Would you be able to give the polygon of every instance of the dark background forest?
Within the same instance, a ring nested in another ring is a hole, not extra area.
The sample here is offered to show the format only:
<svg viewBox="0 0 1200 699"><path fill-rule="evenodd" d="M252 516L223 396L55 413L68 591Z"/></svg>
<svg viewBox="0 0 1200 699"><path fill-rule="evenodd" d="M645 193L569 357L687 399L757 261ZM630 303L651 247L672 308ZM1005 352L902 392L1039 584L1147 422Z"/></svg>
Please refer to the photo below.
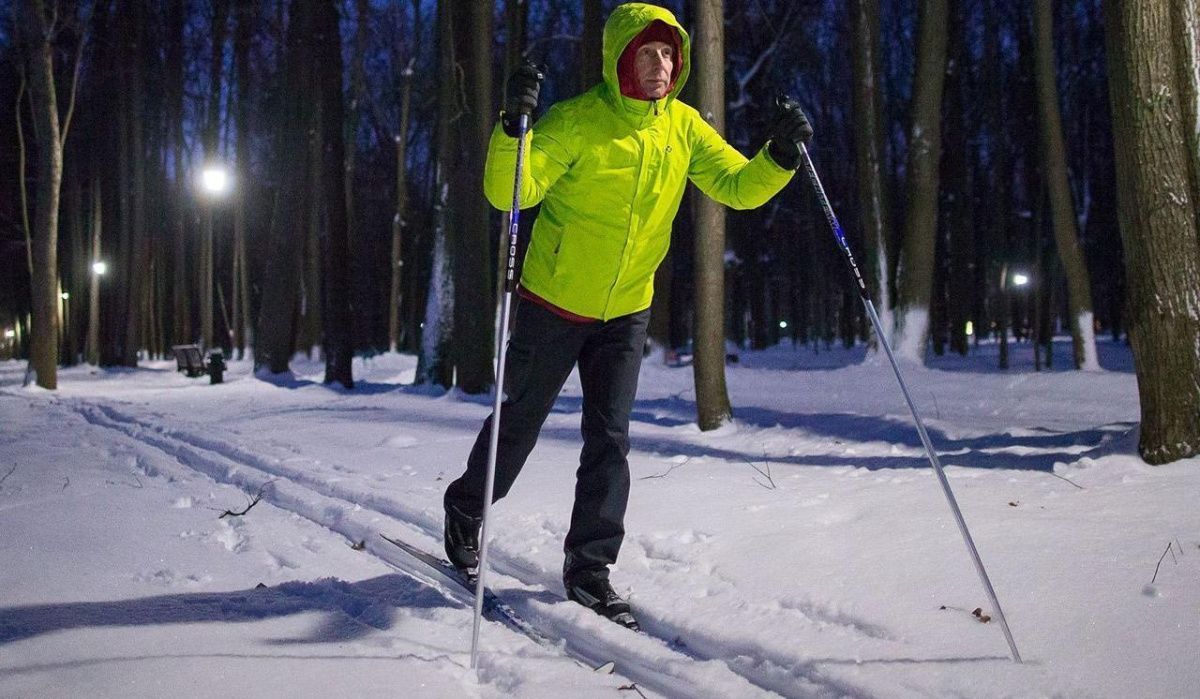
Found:
<svg viewBox="0 0 1200 699"><path fill-rule="evenodd" d="M350 356L396 350L422 354L418 381L478 391L489 389L503 214L486 208L478 189L486 142L501 105L505 76L526 57L547 69L541 107L580 93L600 79L600 28L615 2L391 0L200 0L47 2L0 0L0 330L0 357L29 357L40 304L59 303L57 364L133 365L193 341L280 371L294 351L326 353L331 379L350 385ZM671 8L695 37L700 6L719 8L724 23L724 136L748 156L763 145L777 94L791 94L804 106L816 130L810 151L887 323L903 327L913 270L928 264L927 327L917 340L917 356L969 351L973 343L1024 341L1046 346L1081 316L1054 198L1064 183L1082 261L1092 331L1127 339L1131 297L1123 252L1110 73L1116 11L1099 0L903 0L840 2L829 0L681 0L655 3ZM755 349L785 342L815 350L873 342L866 314L810 187L800 178L761 210L728 213L725 229L723 335L737 347ZM693 340L696 254L693 206L685 200L658 280L652 334L659 346L687 353ZM1047 162L1046 111L1039 111L1037 29L1049 25L1052 99L1059 108L1062 176ZM52 250L38 253L41 192L55 166L61 178ZM928 251L911 251L923 198L913 186L932 170ZM878 211L865 198L864 143L876 143ZM55 298L35 293L37 272L50 259L58 274ZM201 172L218 165L230 174L227 192L207 192ZM912 143L921 123L932 123L941 142L931 151ZM60 165L49 158L49 130L59 133ZM54 87L55 124L38 114ZM34 57L46 59L51 79L38 80ZM681 98L704 103L693 80ZM1035 351L1037 369L1054 356ZM1137 3L1109 3L1135 13Z"/></svg>

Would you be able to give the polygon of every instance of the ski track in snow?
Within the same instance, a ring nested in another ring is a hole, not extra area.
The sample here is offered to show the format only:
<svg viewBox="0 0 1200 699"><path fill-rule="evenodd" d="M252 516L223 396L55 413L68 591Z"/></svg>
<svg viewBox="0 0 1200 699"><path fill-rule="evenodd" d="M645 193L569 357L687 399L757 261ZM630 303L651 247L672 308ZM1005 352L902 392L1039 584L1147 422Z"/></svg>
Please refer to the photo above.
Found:
<svg viewBox="0 0 1200 699"><path fill-rule="evenodd" d="M498 580L507 587L515 582L524 589L517 592L502 588L501 597L536 627L564 640L568 653L596 665L612 659L622 675L663 696L698 697L708 696L861 697L875 696L822 673L813 661L735 630L735 625L719 625L711 631L682 627L669 611L638 607L644 633L636 637L585 610L557 603L564 599L549 590L555 576L492 545L494 570L512 580ZM366 541L367 551L392 566L460 601L459 596L430 580L422 568L379 539L381 515L420 537L427 550L439 550L429 542L440 542L441 520L393 499L345 485L316 473L264 456L249 449L179 428L168 428L125 413L109 405L75 399L60 401L93 425L117 431L134 440L160 450L184 466L253 495L261 491L265 501L310 520L354 541ZM775 605L775 612L790 611L870 640L896 645L883 630L861 620L821 610L812 604ZM234 530L221 543L232 552L239 548L238 533ZM140 458L137 467L149 476L162 475ZM278 558L276 564L287 568L287 561ZM770 605L751 605L767 612Z"/></svg>

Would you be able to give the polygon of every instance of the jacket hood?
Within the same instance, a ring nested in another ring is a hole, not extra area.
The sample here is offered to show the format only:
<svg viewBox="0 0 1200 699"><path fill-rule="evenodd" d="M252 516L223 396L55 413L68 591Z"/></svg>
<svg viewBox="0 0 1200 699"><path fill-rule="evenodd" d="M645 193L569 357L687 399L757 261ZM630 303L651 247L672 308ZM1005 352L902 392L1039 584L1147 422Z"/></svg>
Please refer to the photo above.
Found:
<svg viewBox="0 0 1200 699"><path fill-rule="evenodd" d="M626 46L649 25L656 20L660 21L675 29L679 36L679 51L682 64L673 88L664 99L669 102L675 99L685 84L690 72L690 37L670 11L658 6L635 2L620 5L613 10L605 24L603 38L603 77L612 98L618 102L622 101L618 72L618 62Z"/></svg>

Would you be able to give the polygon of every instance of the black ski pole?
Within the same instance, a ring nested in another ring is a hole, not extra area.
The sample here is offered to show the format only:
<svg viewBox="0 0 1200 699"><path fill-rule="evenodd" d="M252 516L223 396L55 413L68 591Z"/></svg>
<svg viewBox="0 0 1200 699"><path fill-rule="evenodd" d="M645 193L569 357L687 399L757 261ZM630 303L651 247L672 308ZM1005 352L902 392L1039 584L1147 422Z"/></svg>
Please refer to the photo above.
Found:
<svg viewBox="0 0 1200 699"><path fill-rule="evenodd" d="M857 283L861 299L871 320L879 344L884 349L914 420L916 427L929 459L943 490L983 586L999 620L1014 662L1022 663L1020 655L1000 604L980 557L939 459L909 392L882 326L865 283L845 238L844 232L834 212L805 145L800 143L802 161L839 247Z"/></svg>
<svg viewBox="0 0 1200 699"><path fill-rule="evenodd" d="M501 307L496 349L496 380L483 503L482 516L471 651L471 668L477 669L478 646L484 598L487 553L489 540L488 533L489 513L494 491L494 484L505 371L509 321L513 294L516 286L515 269L518 240L520 207L519 203L526 135L529 129L530 116L522 112L519 116L513 194L509 215L507 260L505 270L504 292Z"/></svg>

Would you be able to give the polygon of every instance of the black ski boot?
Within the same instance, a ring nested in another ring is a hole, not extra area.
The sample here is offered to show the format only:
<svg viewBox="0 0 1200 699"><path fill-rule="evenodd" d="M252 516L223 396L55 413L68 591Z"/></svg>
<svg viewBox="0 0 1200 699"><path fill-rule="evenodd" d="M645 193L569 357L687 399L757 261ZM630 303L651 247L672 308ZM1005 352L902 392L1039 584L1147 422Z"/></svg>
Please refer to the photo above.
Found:
<svg viewBox="0 0 1200 699"><path fill-rule="evenodd" d="M630 605L615 592L607 579L601 578L585 578L578 580L565 582L567 598L588 608L620 625L635 631L640 631L640 626L632 613Z"/></svg>
<svg viewBox="0 0 1200 699"><path fill-rule="evenodd" d="M447 505L446 510L444 528L444 545L449 562L472 583L476 580L478 575L479 537L482 519L465 514L452 505Z"/></svg>

